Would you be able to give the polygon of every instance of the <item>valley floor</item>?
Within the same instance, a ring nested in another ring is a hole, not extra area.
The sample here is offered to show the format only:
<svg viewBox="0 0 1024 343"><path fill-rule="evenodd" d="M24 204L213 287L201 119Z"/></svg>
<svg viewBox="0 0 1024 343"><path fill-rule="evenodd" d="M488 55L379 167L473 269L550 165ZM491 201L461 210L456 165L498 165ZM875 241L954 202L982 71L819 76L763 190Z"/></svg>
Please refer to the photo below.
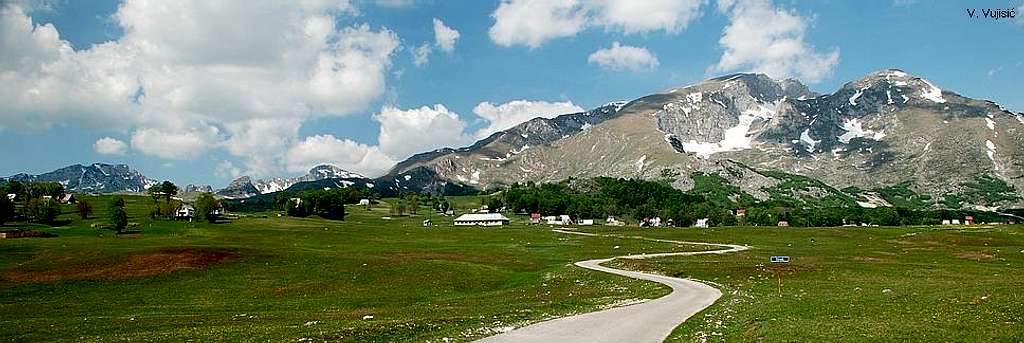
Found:
<svg viewBox="0 0 1024 343"><path fill-rule="evenodd" d="M215 224L147 220L150 197L129 197L130 221L139 222L142 236L116 238L108 231L89 227L103 221L105 198L85 198L96 202L94 219L78 220L68 213L60 217L70 222L65 227L30 227L59 235L54 238L0 239L0 340L11 341L211 341L470 341L539 321L662 296L670 291L662 285L581 269L573 261L631 254L708 249L662 242L560 234L547 227L452 228L450 218L431 214L388 219L386 204L370 210L352 206L345 222L257 215ZM732 254L610 261L606 265L707 281L725 293L720 300L676 329L668 341L894 341L1021 341L1024 337L1020 266L1024 260L1024 228L1017 226L953 228L789 228L646 229L593 227L584 231L686 241L749 244L753 249ZM767 263L770 255L791 255L792 263L780 266ZM430 217L437 226L424 229L419 222Z"/></svg>

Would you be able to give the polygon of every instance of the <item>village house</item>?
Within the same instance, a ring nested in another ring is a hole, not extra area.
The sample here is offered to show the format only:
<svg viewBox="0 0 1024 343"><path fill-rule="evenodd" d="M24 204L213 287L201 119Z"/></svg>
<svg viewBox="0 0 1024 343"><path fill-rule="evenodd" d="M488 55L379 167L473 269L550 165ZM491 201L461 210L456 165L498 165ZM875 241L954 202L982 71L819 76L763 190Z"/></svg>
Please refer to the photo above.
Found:
<svg viewBox="0 0 1024 343"><path fill-rule="evenodd" d="M653 218L645 218L640 222L640 226L643 227L661 227L662 225L662 219L659 217L655 217Z"/></svg>
<svg viewBox="0 0 1024 343"><path fill-rule="evenodd" d="M71 203L77 202L76 201L75 197L71 194L65 194L59 198L59 202L63 204L73 204Z"/></svg>
<svg viewBox="0 0 1024 343"><path fill-rule="evenodd" d="M788 221L779 221L777 226L780 227L789 227L790 225Z"/></svg>
<svg viewBox="0 0 1024 343"><path fill-rule="evenodd" d="M510 219L499 213L468 213L457 217L454 221L454 225L459 226L500 226L510 224Z"/></svg>
<svg viewBox="0 0 1024 343"><path fill-rule="evenodd" d="M973 225L975 224L974 217L972 216L966 216L964 220L964 225Z"/></svg>
<svg viewBox="0 0 1024 343"><path fill-rule="evenodd" d="M573 225L574 223L569 215L561 215L557 216L548 216L542 217L548 225Z"/></svg>
<svg viewBox="0 0 1024 343"><path fill-rule="evenodd" d="M578 225L581 226L593 226L594 224L594 220L592 219L581 219L578 221Z"/></svg>
<svg viewBox="0 0 1024 343"><path fill-rule="evenodd" d="M368 199L360 199L358 205L361 206L369 206L370 204L370 200Z"/></svg>
<svg viewBox="0 0 1024 343"><path fill-rule="evenodd" d="M540 224L541 222L541 217L540 213L531 213L530 223L531 225Z"/></svg>
<svg viewBox="0 0 1024 343"><path fill-rule="evenodd" d="M7 197L10 201L14 202L18 194L10 193L8 195L7 193Z"/></svg>
<svg viewBox="0 0 1024 343"><path fill-rule="evenodd" d="M708 224L709 218L700 218L702 219L697 219L695 224L694 227L699 228L708 228L709 226Z"/></svg>
<svg viewBox="0 0 1024 343"><path fill-rule="evenodd" d="M187 220L191 221L194 216L195 212L195 208L193 206L186 204L182 204L179 208L175 213L175 218L179 220Z"/></svg>

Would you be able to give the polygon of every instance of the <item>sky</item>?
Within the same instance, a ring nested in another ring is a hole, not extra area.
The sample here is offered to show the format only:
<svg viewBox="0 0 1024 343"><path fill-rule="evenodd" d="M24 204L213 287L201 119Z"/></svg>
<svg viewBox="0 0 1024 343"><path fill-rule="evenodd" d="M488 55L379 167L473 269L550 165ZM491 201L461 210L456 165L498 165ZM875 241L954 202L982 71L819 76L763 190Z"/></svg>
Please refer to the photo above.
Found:
<svg viewBox="0 0 1024 343"><path fill-rule="evenodd" d="M828 93L873 71L894 67L925 78L942 88L971 97L994 100L1012 111L1024 111L1024 16L1020 1L958 1L610 0L503 0L499 1L381 0L220 1L190 0L0 0L0 175L47 172L70 164L127 163L152 179L221 187L240 175L259 177L298 176L317 164L329 163L373 178L413 154L443 147L460 147L529 119L582 111L614 101L627 100L733 72L761 72L778 79L797 78L819 93ZM985 19L983 9L1016 9L1014 18Z"/></svg>

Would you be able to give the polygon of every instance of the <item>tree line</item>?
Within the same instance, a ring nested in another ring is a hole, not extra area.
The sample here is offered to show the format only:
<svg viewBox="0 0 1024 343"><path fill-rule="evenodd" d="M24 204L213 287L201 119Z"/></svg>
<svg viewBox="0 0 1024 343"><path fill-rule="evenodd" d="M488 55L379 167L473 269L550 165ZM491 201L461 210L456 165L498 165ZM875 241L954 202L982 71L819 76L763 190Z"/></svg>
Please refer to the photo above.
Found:
<svg viewBox="0 0 1024 343"><path fill-rule="evenodd" d="M64 186L60 183L50 182L24 183L12 180L5 183L0 189L0 225L10 221L19 220L24 220L48 224L53 224L61 213L62 209L58 200L62 198L66 193ZM8 197L9 193L15 196L13 200Z"/></svg>
<svg viewBox="0 0 1024 343"><path fill-rule="evenodd" d="M684 191L674 188L666 181L655 181L602 177L591 179L570 179L562 182L537 184L532 182L514 184L487 198L486 203L491 209L519 213L540 213L544 215L555 215L566 214L576 218L601 218L612 216L637 221L647 218L660 217L663 223L671 219L676 226L693 226L698 219L708 218L708 225L717 226L748 225L753 226L775 226L784 221L791 226L817 227L867 224L886 226L909 225L938 225L945 219L962 219L966 216L973 216L977 222L998 222L1003 219L996 213L968 210L915 209L895 207L864 208L860 207L838 207L808 208L794 203L781 200L754 201L747 199L740 205L713 199L701 191ZM741 207L745 213L742 217L737 215Z"/></svg>

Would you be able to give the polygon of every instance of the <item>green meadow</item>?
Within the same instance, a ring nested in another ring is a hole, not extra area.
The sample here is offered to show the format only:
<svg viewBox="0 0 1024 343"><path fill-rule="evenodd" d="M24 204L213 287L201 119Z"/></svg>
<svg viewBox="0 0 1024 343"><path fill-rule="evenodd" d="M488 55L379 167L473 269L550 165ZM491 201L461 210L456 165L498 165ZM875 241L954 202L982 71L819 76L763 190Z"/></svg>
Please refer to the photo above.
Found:
<svg viewBox="0 0 1024 343"><path fill-rule="evenodd" d="M14 223L3 228L47 231L58 237L2 239L0 247L0 341L355 341L467 341L538 321L666 295L668 289L656 284L583 270L570 264L583 259L649 252L681 251L705 248L633 239L576 236L553 232L546 226L524 226L525 217L513 217L514 225L503 228L452 228L450 218L420 208L420 214L390 218L387 202L369 208L349 206L346 221L282 217L274 212L236 215L217 224L148 219L152 201L149 197L126 197L130 222L137 223L141 236L117 236L92 224L105 223L107 197L82 197L97 210L89 219L79 219L68 206L60 218L66 225L55 227ZM669 340L746 341L1024 341L1021 263L1024 259L1024 230L1018 226L959 228L856 228L786 229L770 228L656 229L593 227L585 231L678 240L748 244L754 249L743 253L611 262L616 265L709 281L723 290L723 299L678 328ZM453 200L459 209L479 206L479 198L467 197ZM792 255L789 265L770 265L770 255ZM436 226L422 227L422 220L431 219Z"/></svg>

